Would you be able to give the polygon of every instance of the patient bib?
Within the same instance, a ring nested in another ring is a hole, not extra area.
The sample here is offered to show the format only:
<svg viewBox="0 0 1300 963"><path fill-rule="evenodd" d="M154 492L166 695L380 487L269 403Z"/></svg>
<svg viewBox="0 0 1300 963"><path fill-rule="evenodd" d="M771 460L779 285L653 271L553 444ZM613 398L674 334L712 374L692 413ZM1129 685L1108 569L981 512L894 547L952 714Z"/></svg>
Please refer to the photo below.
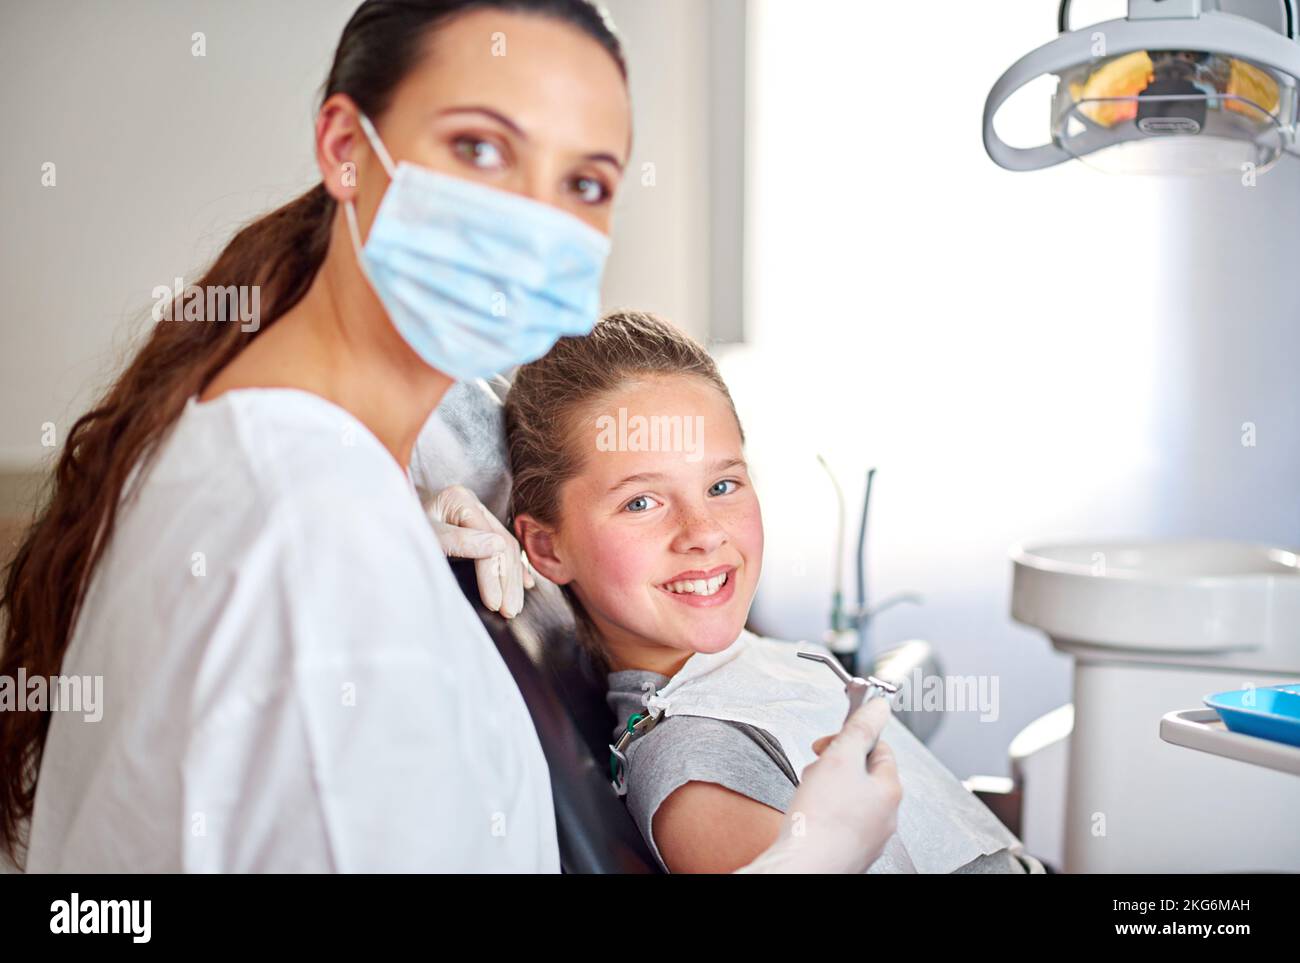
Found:
<svg viewBox="0 0 1300 963"><path fill-rule="evenodd" d="M646 698L647 708L661 710L666 718L675 715L701 716L759 727L776 738L797 775L817 758L811 744L822 736L840 732L850 705L844 686L827 666L798 657L799 650L829 654L825 647L804 642L794 643L764 638L745 630L733 644L719 653L695 653L662 689ZM950 873L981 856L1007 849L1020 850L1021 844L897 718L891 717L882 735L895 754L904 795L898 811L897 830L868 873Z"/></svg>
<svg viewBox="0 0 1300 963"><path fill-rule="evenodd" d="M840 731L850 704L843 684L825 665L797 657L797 651L828 652L823 647L804 643L795 644L763 638L744 629L735 643L719 653L695 653L659 692L648 697L647 707L662 709L665 716L690 715L748 724L765 730L778 740L796 775L817 758L811 747L816 738Z"/></svg>

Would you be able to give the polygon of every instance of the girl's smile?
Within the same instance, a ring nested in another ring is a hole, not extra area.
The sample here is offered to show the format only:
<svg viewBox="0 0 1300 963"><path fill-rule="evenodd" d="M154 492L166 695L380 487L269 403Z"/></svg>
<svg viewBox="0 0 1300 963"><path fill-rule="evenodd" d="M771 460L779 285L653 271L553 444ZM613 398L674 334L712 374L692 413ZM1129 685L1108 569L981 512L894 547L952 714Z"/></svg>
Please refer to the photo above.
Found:
<svg viewBox="0 0 1300 963"><path fill-rule="evenodd" d="M735 596L735 577L736 567L723 565L708 571L697 570L679 573L670 580L660 585L660 589L680 603L698 607L711 607L725 605Z"/></svg>

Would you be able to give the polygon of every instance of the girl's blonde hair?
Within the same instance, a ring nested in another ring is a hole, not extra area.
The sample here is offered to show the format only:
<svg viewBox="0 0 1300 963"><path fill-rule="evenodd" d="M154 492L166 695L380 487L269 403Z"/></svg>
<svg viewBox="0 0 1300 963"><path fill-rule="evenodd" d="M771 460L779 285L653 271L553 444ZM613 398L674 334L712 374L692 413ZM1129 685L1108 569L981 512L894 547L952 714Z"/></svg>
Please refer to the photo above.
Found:
<svg viewBox="0 0 1300 963"><path fill-rule="evenodd" d="M558 526L561 487L582 469L585 451L578 441L582 416L609 395L644 376L691 375L701 378L721 392L735 416L735 406L712 358L702 345L671 324L647 312L621 311L605 315L587 336L560 339L547 355L518 369L506 399L505 412L508 449L513 481L509 515L511 524L519 515L529 514L546 526ZM561 588L574 614L579 641L598 666L608 667L592 621L569 584ZM744 433L737 416L736 420L743 444Z"/></svg>

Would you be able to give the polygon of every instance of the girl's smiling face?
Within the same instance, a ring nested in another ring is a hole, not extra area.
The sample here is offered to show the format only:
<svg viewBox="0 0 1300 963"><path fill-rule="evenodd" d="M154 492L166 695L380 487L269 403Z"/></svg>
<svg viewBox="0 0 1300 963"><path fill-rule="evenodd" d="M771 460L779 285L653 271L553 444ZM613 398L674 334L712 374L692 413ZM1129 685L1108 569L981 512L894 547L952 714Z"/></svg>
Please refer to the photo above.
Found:
<svg viewBox="0 0 1300 963"><path fill-rule="evenodd" d="M690 375L654 375L628 384L585 411L569 442L583 447L583 467L561 490L559 524L546 545L526 545L538 570L560 584L570 584L598 630L612 668L646 668L672 676L693 652L718 652L734 642L743 628L758 581L762 561L763 533L759 501L746 470L739 427L728 399L704 379ZM679 450L643 451L635 432L639 415L646 425L681 426L681 433L660 432L660 446ZM626 438L618 431L621 408L625 412Z"/></svg>

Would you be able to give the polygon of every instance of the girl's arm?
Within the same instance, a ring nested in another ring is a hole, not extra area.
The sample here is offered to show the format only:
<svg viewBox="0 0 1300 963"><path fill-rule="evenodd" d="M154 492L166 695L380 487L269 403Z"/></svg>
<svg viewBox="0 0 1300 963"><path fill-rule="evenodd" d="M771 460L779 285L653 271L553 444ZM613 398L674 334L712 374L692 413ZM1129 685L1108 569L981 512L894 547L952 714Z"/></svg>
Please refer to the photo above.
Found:
<svg viewBox="0 0 1300 963"><path fill-rule="evenodd" d="M690 781L677 788L660 804L652 819L654 840L665 863L672 873L729 873L750 863L776 841L785 815L779 810L715 783L700 781Z"/></svg>

